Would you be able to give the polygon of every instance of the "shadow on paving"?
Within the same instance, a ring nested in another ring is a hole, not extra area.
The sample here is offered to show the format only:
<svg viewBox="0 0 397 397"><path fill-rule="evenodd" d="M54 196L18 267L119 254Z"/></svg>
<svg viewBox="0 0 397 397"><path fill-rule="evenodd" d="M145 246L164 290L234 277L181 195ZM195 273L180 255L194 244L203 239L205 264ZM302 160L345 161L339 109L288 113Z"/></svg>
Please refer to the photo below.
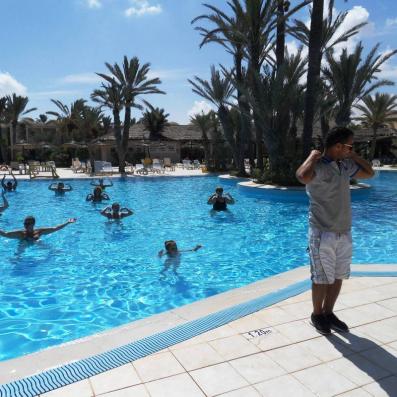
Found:
<svg viewBox="0 0 397 397"><path fill-rule="evenodd" d="M390 397L397 397L397 391L395 386L390 381L390 377L397 367L397 358L376 343L369 339L361 337L349 332L350 333L335 334L327 338L334 346L338 350L342 353L344 358L350 360L354 365L373 379L385 392ZM370 350L372 349L376 349L376 361L370 359L357 353ZM379 375L376 368L377 366L383 369L390 373L386 377L379 379ZM369 366L366 364L369 360L373 365ZM354 351L353 355L349 350Z"/></svg>

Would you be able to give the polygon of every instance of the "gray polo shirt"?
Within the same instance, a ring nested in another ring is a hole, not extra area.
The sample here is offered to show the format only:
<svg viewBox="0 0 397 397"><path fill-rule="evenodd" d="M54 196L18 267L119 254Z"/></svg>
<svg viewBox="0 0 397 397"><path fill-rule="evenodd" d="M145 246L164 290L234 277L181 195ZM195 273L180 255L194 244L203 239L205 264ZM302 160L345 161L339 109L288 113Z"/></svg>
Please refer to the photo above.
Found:
<svg viewBox="0 0 397 397"><path fill-rule="evenodd" d="M350 159L346 159L339 162L334 161L326 157L322 157L317 163L315 167L315 175L312 181L306 185L306 190L310 200L309 217L309 224L323 231L341 233L350 231L351 227L351 209L350 186L350 179L360 170L360 166Z"/></svg>

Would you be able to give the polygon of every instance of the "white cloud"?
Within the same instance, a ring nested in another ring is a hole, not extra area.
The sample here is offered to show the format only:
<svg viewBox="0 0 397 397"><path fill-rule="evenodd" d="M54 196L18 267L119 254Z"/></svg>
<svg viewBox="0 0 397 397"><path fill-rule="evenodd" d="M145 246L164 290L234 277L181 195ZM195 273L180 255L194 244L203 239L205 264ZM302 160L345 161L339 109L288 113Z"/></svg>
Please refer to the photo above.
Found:
<svg viewBox="0 0 397 397"><path fill-rule="evenodd" d="M158 14L162 12L162 8L160 4L155 5L151 5L148 0L131 0L132 4L132 6L126 9L125 12L125 16L130 17L134 16L141 17L141 16L150 14L153 15Z"/></svg>
<svg viewBox="0 0 397 397"><path fill-rule="evenodd" d="M336 32L334 37L337 37L346 31L350 29L356 25L362 23L369 23L369 13L367 9L361 6L354 6L348 13L344 21ZM352 37L345 42L338 44L334 47L335 51L335 55L337 56L341 53L343 48L347 48L348 52L352 52L355 47L360 39L360 35L365 32L360 31L357 35ZM370 23L369 29L367 25L367 30L370 29L372 25Z"/></svg>
<svg viewBox="0 0 397 397"><path fill-rule="evenodd" d="M87 0L87 4L89 8L100 8L102 5L100 0Z"/></svg>
<svg viewBox="0 0 397 397"><path fill-rule="evenodd" d="M60 79L61 84L99 84L102 80L99 76L94 73L82 73L78 74L73 74L67 75Z"/></svg>
<svg viewBox="0 0 397 397"><path fill-rule="evenodd" d="M27 89L23 84L19 82L7 72L0 72L0 96L9 95L14 93L18 95L26 95L27 93Z"/></svg>
<svg viewBox="0 0 397 397"><path fill-rule="evenodd" d="M213 107L207 102L203 100L201 101L195 101L193 106L188 112L188 114L189 118L194 116L194 115L203 113L205 114L213 110Z"/></svg>
<svg viewBox="0 0 397 397"><path fill-rule="evenodd" d="M397 18L387 18L386 21L386 27L390 27L397 26Z"/></svg>

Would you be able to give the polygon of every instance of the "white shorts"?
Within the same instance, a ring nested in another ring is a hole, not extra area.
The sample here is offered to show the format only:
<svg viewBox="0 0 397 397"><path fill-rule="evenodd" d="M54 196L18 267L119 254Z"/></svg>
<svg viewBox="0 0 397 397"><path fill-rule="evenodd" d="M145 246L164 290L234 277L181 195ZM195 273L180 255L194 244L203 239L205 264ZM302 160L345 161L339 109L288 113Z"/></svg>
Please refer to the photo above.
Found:
<svg viewBox="0 0 397 397"><path fill-rule="evenodd" d="M322 231L310 225L309 232L309 248L311 268L311 278L314 284L333 284L335 280L347 279L350 275L350 267L352 256L352 239L351 232L339 233Z"/></svg>

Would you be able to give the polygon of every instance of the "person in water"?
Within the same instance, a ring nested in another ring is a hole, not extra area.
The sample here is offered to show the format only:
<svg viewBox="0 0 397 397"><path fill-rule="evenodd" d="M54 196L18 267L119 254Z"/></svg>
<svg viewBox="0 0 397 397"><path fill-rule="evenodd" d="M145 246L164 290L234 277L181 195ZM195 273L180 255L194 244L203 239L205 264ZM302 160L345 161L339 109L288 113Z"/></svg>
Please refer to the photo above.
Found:
<svg viewBox="0 0 397 397"><path fill-rule="evenodd" d="M106 188L107 187L112 187L113 185L112 181L109 181L108 185L107 183L106 185L103 178L99 178L98 181L92 181L91 184L92 186L99 187L104 191Z"/></svg>
<svg viewBox="0 0 397 397"><path fill-rule="evenodd" d="M7 181L5 184L5 180L6 176L4 173L3 178L1 184L3 188L4 191L9 192L15 191L17 187L17 181L14 175L11 173L12 178L13 176L13 182L11 181Z"/></svg>
<svg viewBox="0 0 397 397"><path fill-rule="evenodd" d="M174 275L178 275L177 271L180 265L181 261L181 253L189 251L196 251L202 247L201 245L197 245L193 249L183 250L178 250L176 242L173 240L169 240L164 242L165 250L161 250L158 254L160 258L165 255L167 257L164 262L164 266L160 273L163 276L165 276L165 273L172 267Z"/></svg>
<svg viewBox="0 0 397 397"><path fill-rule="evenodd" d="M54 227L42 228L35 229L35 218L32 216L27 216L24 221L24 230L19 230L7 232L0 230L0 236L17 239L24 240L38 240L43 235L50 234L62 229L68 225L77 221L74 217L68 220L68 221L62 224L58 225Z"/></svg>
<svg viewBox="0 0 397 397"><path fill-rule="evenodd" d="M55 195L62 195L66 192L69 192L73 190L73 188L68 184L65 185L63 182L58 182L60 183L52 183L49 187L48 189L53 191L57 194Z"/></svg>
<svg viewBox="0 0 397 397"><path fill-rule="evenodd" d="M101 215L102 215L109 219L120 219L133 215L133 211L127 208L120 208L120 204L118 203L113 203L111 207L109 206L104 209L101 211Z"/></svg>
<svg viewBox="0 0 397 397"><path fill-rule="evenodd" d="M213 210L218 211L223 211L227 210L227 204L234 204L235 202L231 195L227 192L224 196L223 193L223 188L221 187L217 187L214 194L210 196L207 203L213 205Z"/></svg>
<svg viewBox="0 0 397 397"><path fill-rule="evenodd" d="M6 210L9 206L9 204L6 198L4 191L2 191L1 194L3 200L3 204L4 205L0 206L0 216L2 212Z"/></svg>
<svg viewBox="0 0 397 397"><path fill-rule="evenodd" d="M193 249L179 250L178 250L176 242L173 240L166 240L164 244L165 248L164 250L160 250L158 254L159 257L162 257L163 255L172 256L176 256L183 252L196 251L203 247L200 245L196 245Z"/></svg>
<svg viewBox="0 0 397 397"><path fill-rule="evenodd" d="M105 193L103 192L101 187L97 186L94 190L93 193L88 194L86 198L86 201L91 201L95 203L102 202L102 200L110 200L109 196Z"/></svg>

